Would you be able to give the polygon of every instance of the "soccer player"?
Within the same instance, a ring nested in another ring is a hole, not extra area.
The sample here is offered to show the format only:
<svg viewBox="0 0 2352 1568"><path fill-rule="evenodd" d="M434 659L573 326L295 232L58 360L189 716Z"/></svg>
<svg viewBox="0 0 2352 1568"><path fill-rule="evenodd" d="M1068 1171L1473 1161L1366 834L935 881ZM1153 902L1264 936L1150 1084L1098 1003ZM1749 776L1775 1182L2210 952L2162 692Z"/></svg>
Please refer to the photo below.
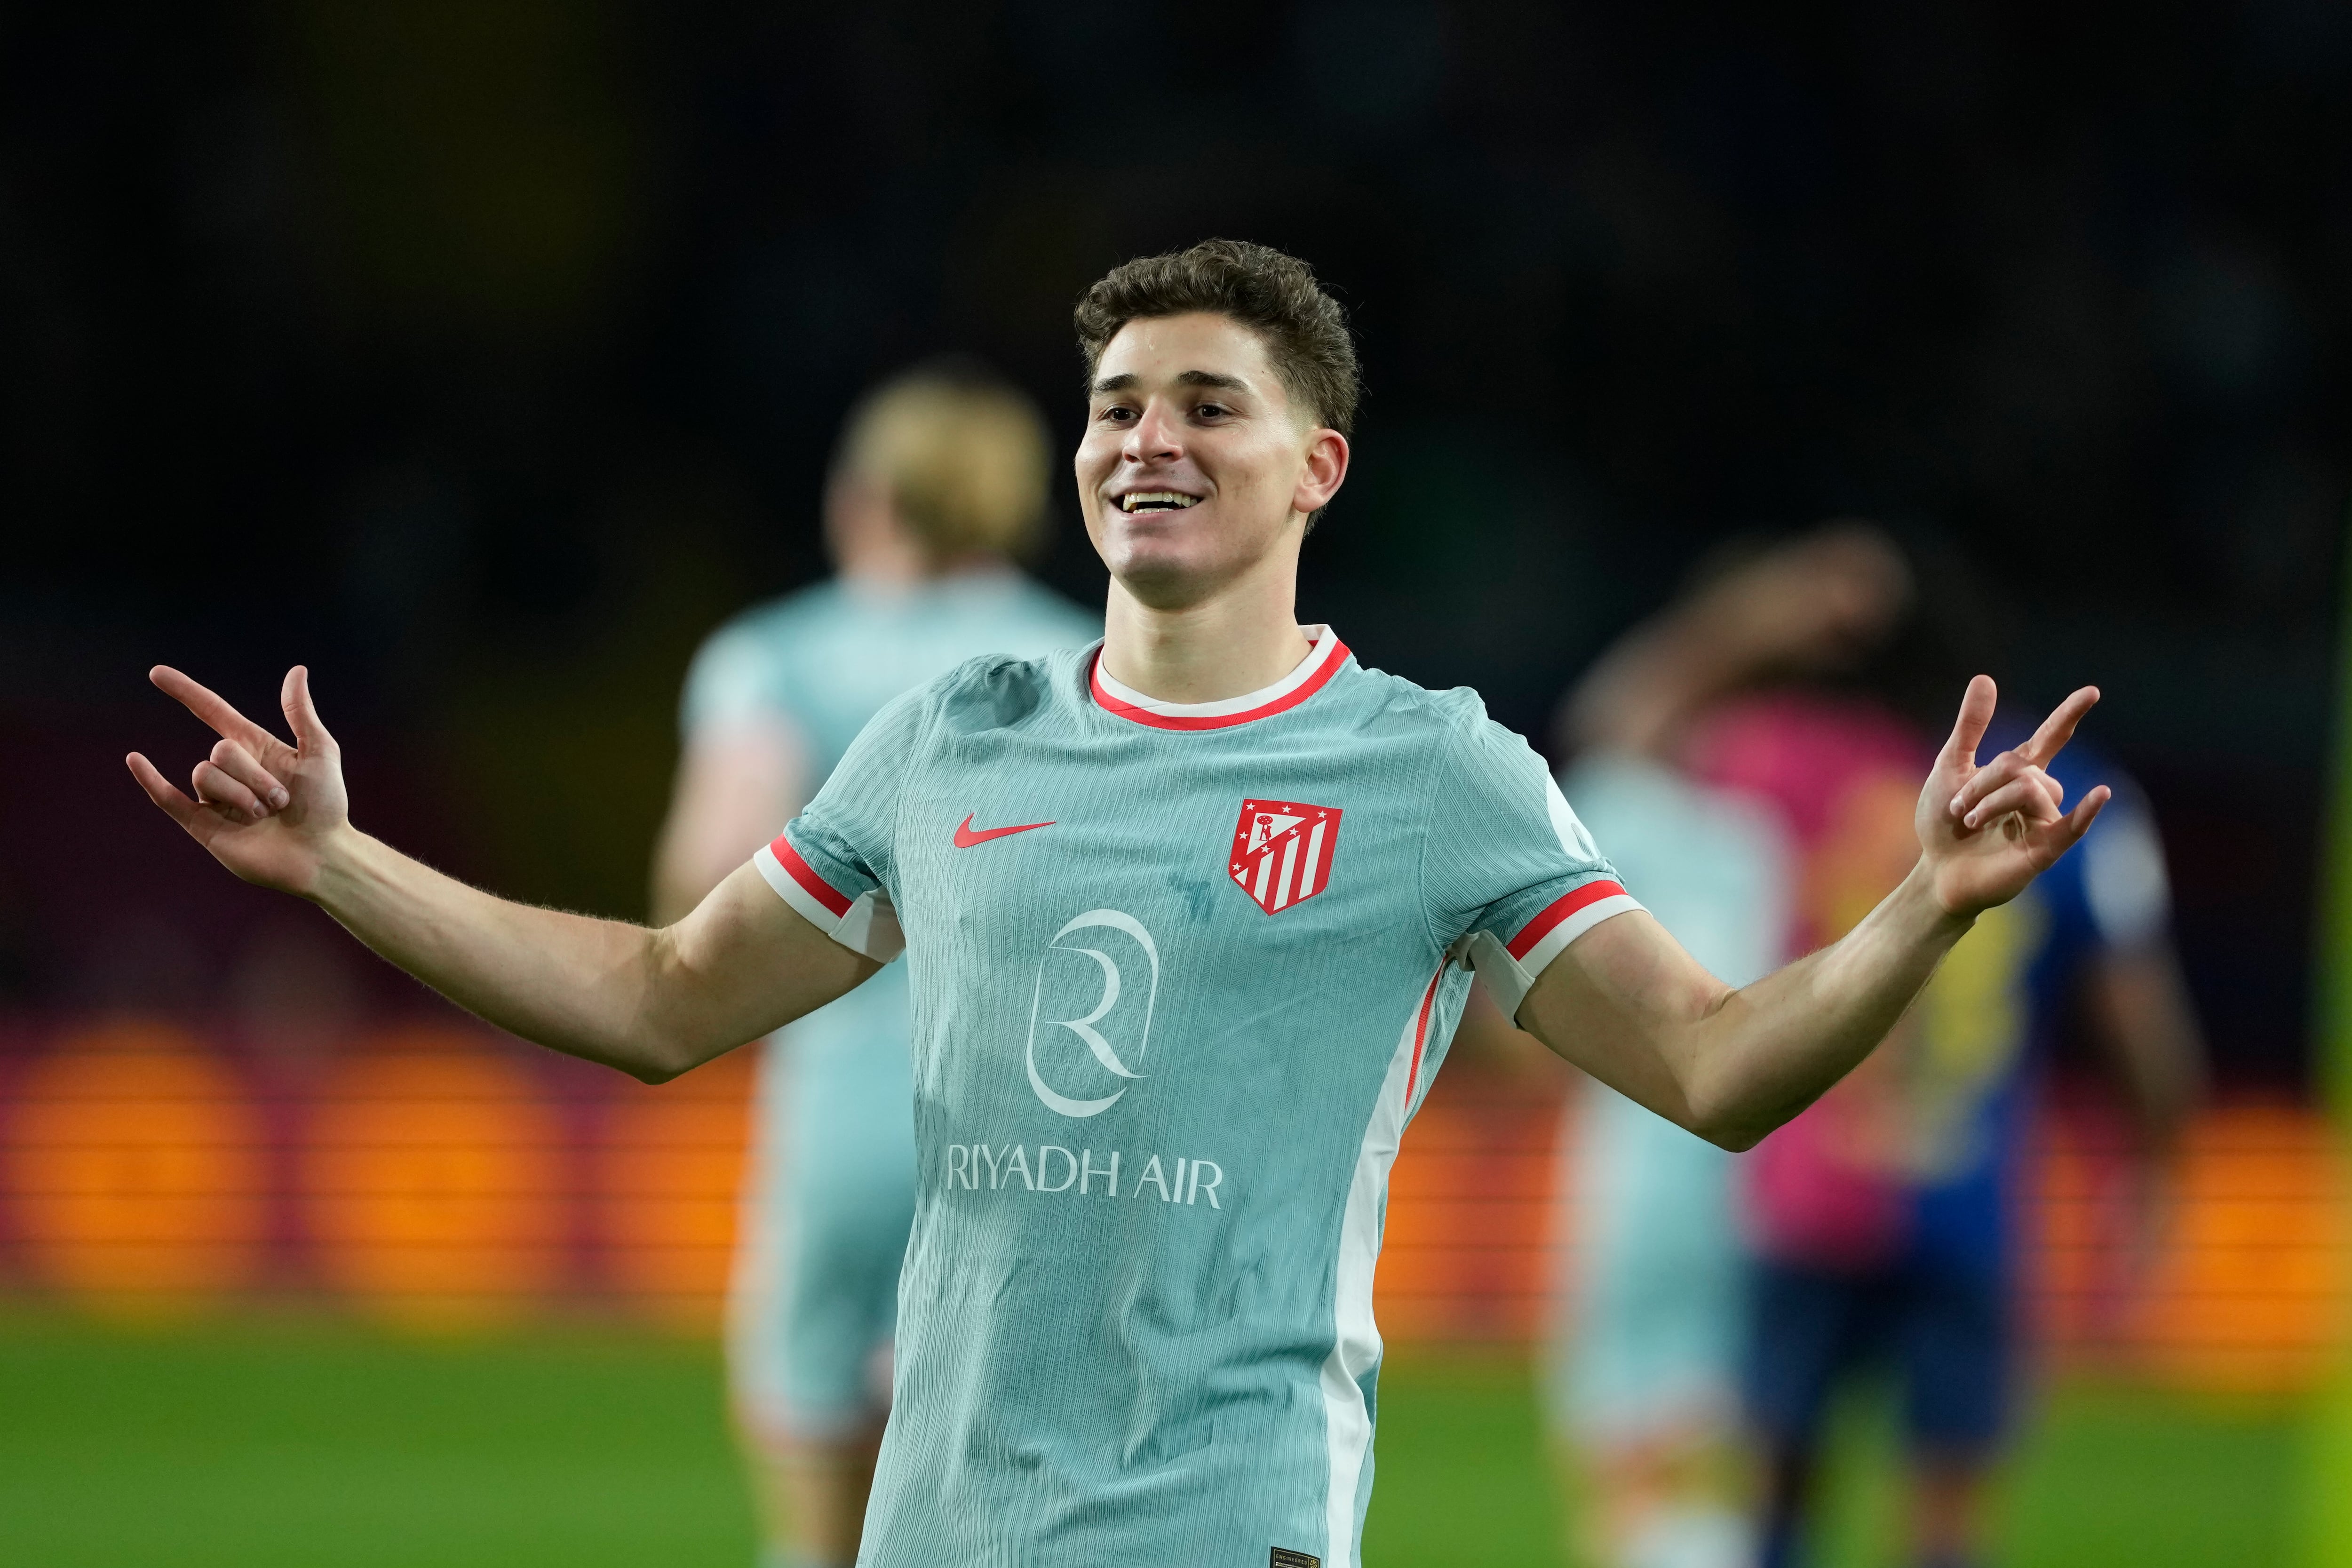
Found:
<svg viewBox="0 0 2352 1568"><path fill-rule="evenodd" d="M1914 870L1842 941L1738 990L1710 976L1624 891L1534 753L1462 690L1436 694L1357 664L1333 629L1296 619L1296 565L1306 531L1345 481L1359 380L1344 315L1300 261L1257 245L1213 241L1117 268L1079 300L1088 420L1074 465L1087 530L1111 576L1103 642L1041 660L978 658L884 708L803 813L682 921L658 931L501 901L414 862L352 825L336 751L298 665L282 689L291 745L173 669L152 678L221 734L184 795L136 753L126 761L153 800L238 876L311 899L379 952L503 1028L657 1082L816 1009L906 952L913 1011L918 1209L901 1287L895 1395L860 1553L866 1563L1353 1565L1370 1488L1379 1342L1370 1303L1388 1168L1477 973L1509 1017L1626 1096L1722 1144L1748 1146L1863 1060L1979 913L2011 900L2081 837L2107 796L2096 788L2066 808L2044 769L2097 695L2084 688L2017 749L1977 760L1996 693L1979 677L1917 798Z"/></svg>
<svg viewBox="0 0 2352 1568"><path fill-rule="evenodd" d="M1045 513L1051 463L1045 424L1025 396L975 367L949 360L908 372L863 399L845 425L825 492L825 538L840 574L833 581L745 612L715 633L693 661L683 703L684 750L675 799L656 855L655 917L664 925L683 918L806 802L867 721L890 700L969 658L996 650L1025 658L1097 639L1100 621L1021 576L1009 562L1033 543ZM917 1197L906 966L895 964L772 1040L761 1066L754 1149L730 1315L730 1381L768 1533L768 1560L779 1568L844 1568L854 1560L884 1416L898 1278Z"/></svg>
<svg viewBox="0 0 2352 1568"><path fill-rule="evenodd" d="M1986 912L1872 1061L1745 1157L1746 1235L1754 1254L1744 1379L1747 1406L1766 1458L1761 1564L1790 1568L1803 1561L1825 1411L1834 1388L1871 1364L1891 1365L1898 1383L1909 1482L1909 1560L1919 1568L1966 1568L1983 1560L1984 1490L2013 1420L2019 1376L2017 1298L2024 1142L2035 1066L2072 1018L2114 1058L2138 1120L2145 1174L2155 1174L2175 1143L2201 1078L2202 1050L2170 946L2165 860L2143 795L2093 755L2077 750L2053 761L2053 776L2077 789L2094 768L2114 782L2118 795L2079 847L2009 904ZM1800 917L1825 940L1901 875L1906 848L1898 799L1924 749L1899 721L1864 708L1794 699L1758 705L1711 736L1700 775L1771 801L1806 853L1808 899Z"/></svg>
<svg viewBox="0 0 2352 1568"><path fill-rule="evenodd" d="M1548 1355L1546 1410L1572 1485L1584 1495L1589 1555L1608 1568L1748 1568L1754 1561L1739 1405L1747 1279L1735 1215L1732 1156L1605 1087L1592 1084L1567 1106L1574 1247ZM1897 549L1867 526L1832 526L1709 574L1693 591L1627 635L1600 658L1563 706L1563 738L1577 759L1561 785L1645 905L1710 972L1736 984L1761 976L1789 957L1801 874L1793 838L1767 801L1690 776L1687 752L1720 703L1759 680L1800 679L1849 663L1885 636L1908 601L1911 574Z"/></svg>

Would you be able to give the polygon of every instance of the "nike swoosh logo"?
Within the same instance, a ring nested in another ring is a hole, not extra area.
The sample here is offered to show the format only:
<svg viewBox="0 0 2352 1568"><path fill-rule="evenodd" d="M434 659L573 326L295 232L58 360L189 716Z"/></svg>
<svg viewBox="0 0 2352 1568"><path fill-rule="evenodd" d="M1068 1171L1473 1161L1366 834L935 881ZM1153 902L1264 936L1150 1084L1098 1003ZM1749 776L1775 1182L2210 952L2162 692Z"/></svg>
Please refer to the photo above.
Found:
<svg viewBox="0 0 2352 1568"><path fill-rule="evenodd" d="M953 841L957 848L968 848L993 839L1054 826L1051 821L980 830L971 828L971 816L968 815L955 831Z"/></svg>

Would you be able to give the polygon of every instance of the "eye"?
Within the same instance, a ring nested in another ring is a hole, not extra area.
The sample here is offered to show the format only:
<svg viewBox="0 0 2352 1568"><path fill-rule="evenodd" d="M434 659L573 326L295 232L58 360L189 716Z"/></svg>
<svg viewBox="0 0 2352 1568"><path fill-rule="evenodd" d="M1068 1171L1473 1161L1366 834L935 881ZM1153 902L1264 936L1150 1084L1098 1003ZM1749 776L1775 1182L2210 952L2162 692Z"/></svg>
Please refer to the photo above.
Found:
<svg viewBox="0 0 2352 1568"><path fill-rule="evenodd" d="M1198 417L1215 419L1225 416L1231 412L1225 405L1214 403L1204 403L1196 406L1195 413Z"/></svg>
<svg viewBox="0 0 2352 1568"><path fill-rule="evenodd" d="M1115 423L1133 419L1135 411L1130 407L1123 405L1111 405L1104 407L1097 416L1099 419Z"/></svg>

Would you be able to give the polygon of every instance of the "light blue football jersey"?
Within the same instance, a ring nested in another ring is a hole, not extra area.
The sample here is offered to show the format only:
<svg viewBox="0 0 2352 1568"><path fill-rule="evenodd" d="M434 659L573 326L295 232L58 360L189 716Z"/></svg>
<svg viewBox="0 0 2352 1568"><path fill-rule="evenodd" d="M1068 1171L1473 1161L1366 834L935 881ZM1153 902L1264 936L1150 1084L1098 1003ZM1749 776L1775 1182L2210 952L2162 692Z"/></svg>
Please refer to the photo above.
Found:
<svg viewBox="0 0 2352 1568"><path fill-rule="evenodd" d="M856 991L791 1026L763 1055L759 1077L754 1152L730 1322L730 1368L739 1408L769 1434L823 1437L861 1428L877 1415L873 1358L893 1331L898 1279L913 1204L914 1168L906 966L893 963ZM798 738L815 779L830 774L860 730L886 702L979 653L1029 655L1084 644L1100 635L1100 620L1007 569L963 574L898 588L837 580L757 606L729 622L708 639L689 669L681 718L689 741L743 724L784 725Z"/></svg>
<svg viewBox="0 0 2352 1568"><path fill-rule="evenodd" d="M1314 627L1311 657L1276 687L1224 703L1161 704L1108 680L1087 648L1034 661L979 658L888 706L864 732L811 806L755 859L772 888L835 940L879 958L905 946L913 996L918 1209L901 1288L896 1395L859 1562L889 1567L1095 1568L1108 1563L1249 1568L1290 1561L1353 1568L1370 1488L1379 1340L1370 1307L1390 1162L1453 1034L1474 965L1512 1013L1537 973L1594 923L1634 908L1534 753L1465 690L1435 693L1356 664L1335 635Z"/></svg>

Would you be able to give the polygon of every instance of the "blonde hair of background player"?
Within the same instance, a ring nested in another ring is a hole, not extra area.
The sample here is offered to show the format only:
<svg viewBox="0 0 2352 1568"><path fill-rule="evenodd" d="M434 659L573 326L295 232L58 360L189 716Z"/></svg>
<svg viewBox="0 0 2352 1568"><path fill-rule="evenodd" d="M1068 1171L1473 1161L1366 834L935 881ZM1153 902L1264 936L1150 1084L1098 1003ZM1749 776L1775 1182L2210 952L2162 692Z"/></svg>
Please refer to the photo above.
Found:
<svg viewBox="0 0 2352 1568"><path fill-rule="evenodd" d="M867 395L850 413L836 454L827 496L827 540L837 564L856 575L872 549L868 538L850 535L867 509L887 510L908 558L891 575L928 576L980 558L1026 556L1039 542L1045 515L1052 460L1049 433L1036 406L1017 389L951 363L912 369Z"/></svg>

